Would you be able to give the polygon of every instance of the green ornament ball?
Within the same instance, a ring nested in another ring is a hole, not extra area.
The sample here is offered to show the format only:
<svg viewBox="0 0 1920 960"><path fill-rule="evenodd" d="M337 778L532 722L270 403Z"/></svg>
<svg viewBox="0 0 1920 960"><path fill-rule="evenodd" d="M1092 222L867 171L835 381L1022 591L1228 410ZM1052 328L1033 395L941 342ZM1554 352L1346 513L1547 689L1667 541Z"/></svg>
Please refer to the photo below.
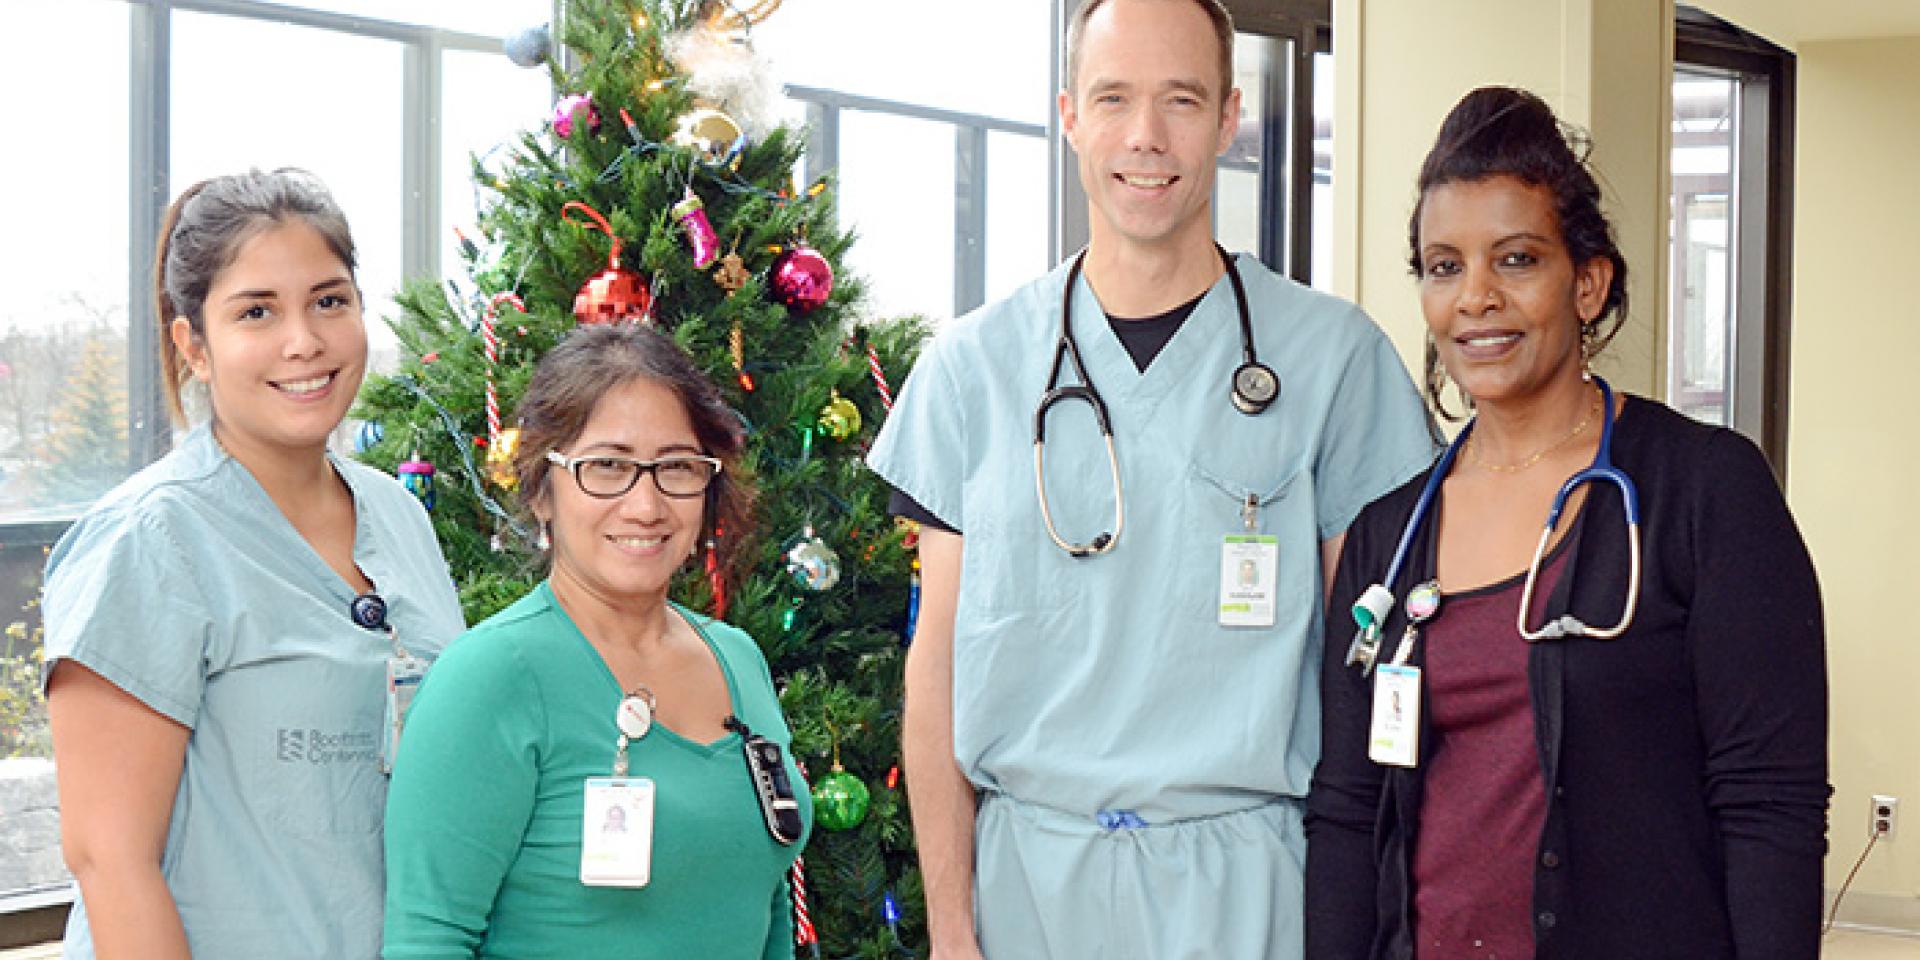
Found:
<svg viewBox="0 0 1920 960"><path fill-rule="evenodd" d="M824 829L838 831L851 829L859 825L866 817L870 804L870 793L863 781L842 769L836 768L815 782L811 791L816 823Z"/></svg>

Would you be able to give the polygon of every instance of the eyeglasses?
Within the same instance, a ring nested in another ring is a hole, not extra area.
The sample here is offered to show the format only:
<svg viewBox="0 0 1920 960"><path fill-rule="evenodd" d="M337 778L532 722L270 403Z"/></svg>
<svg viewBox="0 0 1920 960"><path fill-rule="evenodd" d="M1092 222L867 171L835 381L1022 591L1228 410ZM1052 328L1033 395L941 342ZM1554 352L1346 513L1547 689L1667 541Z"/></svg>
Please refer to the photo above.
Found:
<svg viewBox="0 0 1920 960"><path fill-rule="evenodd" d="M583 492L596 498L611 499L625 495L635 486L642 474L651 473L656 487L663 495L678 498L689 498L701 495L721 471L722 462L715 457L692 455L666 457L650 461L614 456L568 457L550 449L545 456L548 461L570 471Z"/></svg>

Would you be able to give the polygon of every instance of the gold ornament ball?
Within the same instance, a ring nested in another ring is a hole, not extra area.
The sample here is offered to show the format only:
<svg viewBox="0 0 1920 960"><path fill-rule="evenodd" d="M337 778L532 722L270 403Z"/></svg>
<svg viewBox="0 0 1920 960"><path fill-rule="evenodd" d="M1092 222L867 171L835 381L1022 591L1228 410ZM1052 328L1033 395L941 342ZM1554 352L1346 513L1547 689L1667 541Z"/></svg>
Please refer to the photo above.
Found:
<svg viewBox="0 0 1920 960"><path fill-rule="evenodd" d="M516 427L501 430L496 442L489 447L486 459L490 478L496 486L507 492L513 492L517 487L518 479L513 466L513 460L520 436L520 429Z"/></svg>
<svg viewBox="0 0 1920 960"><path fill-rule="evenodd" d="M716 109L701 107L693 110L681 117L672 140L675 144L695 148L707 162L713 162L722 159L732 145L742 134L741 128L733 118Z"/></svg>
<svg viewBox="0 0 1920 960"><path fill-rule="evenodd" d="M836 441L844 441L858 433L862 425L861 413L854 403L836 392L820 413L819 424Z"/></svg>

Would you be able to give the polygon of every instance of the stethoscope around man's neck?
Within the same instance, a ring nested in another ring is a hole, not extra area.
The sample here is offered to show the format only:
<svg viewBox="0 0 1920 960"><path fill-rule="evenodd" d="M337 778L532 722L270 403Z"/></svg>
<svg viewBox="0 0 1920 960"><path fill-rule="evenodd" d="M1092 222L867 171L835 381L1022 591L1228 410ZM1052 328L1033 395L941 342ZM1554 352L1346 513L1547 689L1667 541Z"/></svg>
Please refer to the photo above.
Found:
<svg viewBox="0 0 1920 960"><path fill-rule="evenodd" d="M1034 455L1036 487L1041 513L1048 535L1056 545L1073 557L1082 558L1105 553L1114 547L1124 526L1124 495L1109 411L1087 372L1071 329L1074 290L1088 253L1084 248L1075 258L1067 274L1061 309L1061 328L1046 389L1035 412ZM1046 415L1055 404L1064 400L1082 400L1091 406L1106 448L1113 488L1114 510L1112 529L1086 542L1070 542L1058 533L1051 514L1044 481L1044 455ZM1216 243L1215 247L1235 295L1244 361L1232 372L1230 395L1234 408L1249 416L1260 414L1276 400L1281 390L1278 374L1257 359L1246 293L1232 256ZM1078 385L1059 385L1063 360L1071 362Z"/></svg>

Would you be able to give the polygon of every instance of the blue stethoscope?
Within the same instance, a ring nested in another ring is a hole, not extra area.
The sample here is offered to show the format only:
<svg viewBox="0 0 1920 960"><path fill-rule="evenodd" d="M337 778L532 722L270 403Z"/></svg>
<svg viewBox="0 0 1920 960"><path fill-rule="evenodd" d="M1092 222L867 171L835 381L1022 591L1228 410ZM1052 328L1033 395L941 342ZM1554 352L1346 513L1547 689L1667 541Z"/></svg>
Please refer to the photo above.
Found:
<svg viewBox="0 0 1920 960"><path fill-rule="evenodd" d="M1075 558L1086 558L1112 550L1124 526L1123 490L1109 411L1086 370L1071 330L1073 292L1087 253L1082 249L1069 268L1062 300L1061 326L1047 386L1034 414L1034 463L1037 495L1045 529L1055 545ZM1082 400L1091 407L1109 459L1114 499L1113 528L1084 543L1069 542L1056 530L1047 498L1043 467L1047 413L1062 400ZM1280 391L1279 375L1257 358L1246 294L1232 256L1216 243L1216 250L1235 295L1242 343L1243 361L1233 372L1230 381L1230 401L1239 412L1251 416L1260 414L1278 398ZM1063 363L1070 363L1079 384L1059 385Z"/></svg>
<svg viewBox="0 0 1920 960"><path fill-rule="evenodd" d="M1630 625L1637 609L1641 568L1639 502L1632 480L1611 462L1611 442L1615 420L1612 391L1604 379L1592 377L1600 392L1603 411L1600 443L1592 464L1570 476L1555 496L1536 550L1528 567L1516 621L1518 632L1529 642L1579 636L1601 639L1617 639ZM1572 493L1583 484L1599 481L1611 483L1621 491L1628 534L1630 572L1626 599L1619 622L1608 628L1592 627L1569 613L1550 620L1535 631L1527 622L1541 564L1559 520ZM1369 671L1378 654L1380 633L1396 599L1388 587L1399 579L1413 543L1452 464L1475 425L1470 421L1437 461L1404 528L1384 580L1369 586L1351 608L1358 629L1345 661Z"/></svg>

